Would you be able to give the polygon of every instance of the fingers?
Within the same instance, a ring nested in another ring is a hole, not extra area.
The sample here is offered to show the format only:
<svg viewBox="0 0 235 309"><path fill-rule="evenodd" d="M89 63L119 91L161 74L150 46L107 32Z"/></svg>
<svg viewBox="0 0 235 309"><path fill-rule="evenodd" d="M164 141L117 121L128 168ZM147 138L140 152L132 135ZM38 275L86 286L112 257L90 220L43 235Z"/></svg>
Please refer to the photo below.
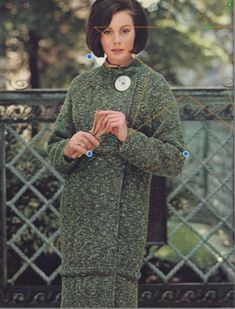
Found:
<svg viewBox="0 0 235 309"><path fill-rule="evenodd" d="M82 137L80 137L80 141L77 142L76 148L78 152L82 154L86 154L88 150L93 150L94 147L99 145L99 139L95 136L94 136L89 132L83 132Z"/></svg>
<svg viewBox="0 0 235 309"><path fill-rule="evenodd" d="M113 114L117 113L115 114L120 113L122 113L118 111L108 110L102 111L104 110L99 110L101 111L96 111L96 114L99 115L104 115L113 113Z"/></svg>
<svg viewBox="0 0 235 309"><path fill-rule="evenodd" d="M95 122L96 122L95 128L93 132L95 135L96 135L99 130L102 129L101 126L102 122L105 117L104 114L103 116L99 117L101 116L98 117L97 115Z"/></svg>
<svg viewBox="0 0 235 309"><path fill-rule="evenodd" d="M86 141L89 142L90 142L91 147L96 146L100 145L99 144L99 141L95 136L88 132L84 132L83 136L84 136Z"/></svg>
<svg viewBox="0 0 235 309"><path fill-rule="evenodd" d="M84 154L87 152L87 148L84 147L84 144L79 143L75 143L70 147L72 147L72 151L74 152L78 152ZM74 153L73 154L74 156Z"/></svg>
<svg viewBox="0 0 235 309"><path fill-rule="evenodd" d="M74 159L81 157L83 154L82 152L74 152L74 153L71 157Z"/></svg>
<svg viewBox="0 0 235 309"><path fill-rule="evenodd" d="M120 120L120 116L114 115L110 115L106 116L103 120L102 125L103 128L105 128L107 124L111 119L112 121L115 120L117 121Z"/></svg>
<svg viewBox="0 0 235 309"><path fill-rule="evenodd" d="M88 149L82 145L81 144L77 144L76 146L76 150L72 156L74 158L81 157L81 156L86 154L88 150L93 150L93 148L89 149Z"/></svg>
<svg viewBox="0 0 235 309"><path fill-rule="evenodd" d="M101 129L102 131L102 127L101 127L103 119L105 118L105 115L97 115L96 113L94 121L94 125L93 128L94 126L92 133L93 131L93 134L97 135L97 134Z"/></svg>
<svg viewBox="0 0 235 309"><path fill-rule="evenodd" d="M96 133L96 137L99 138L105 133L107 133L107 130L105 129L99 129Z"/></svg>
<svg viewBox="0 0 235 309"><path fill-rule="evenodd" d="M108 110L104 111L96 111L95 115L95 119L100 119L98 120L99 126L100 127L96 129L102 128L100 130L105 129L106 124L108 120L108 119L115 118L119 118L124 116L125 115L121 112L114 111Z"/></svg>
<svg viewBox="0 0 235 309"><path fill-rule="evenodd" d="M74 159L79 158L83 155L86 154L87 150L88 149L86 149L81 146L79 147L79 151L75 151L71 157Z"/></svg>
<svg viewBox="0 0 235 309"><path fill-rule="evenodd" d="M100 111L96 111L95 114L93 126L91 132L95 135L100 137L100 136L106 132L109 132L106 127L107 123L108 123L109 119L116 120L117 120L124 117L125 120L125 115L121 112L109 110L102 111L102 110ZM113 133L112 130L111 132Z"/></svg>
<svg viewBox="0 0 235 309"><path fill-rule="evenodd" d="M64 150L64 154L69 157L74 158L80 157L84 154L86 154L88 150L93 150L94 147L99 145L99 137L94 136L90 133L89 132L79 131L70 139Z"/></svg>
<svg viewBox="0 0 235 309"><path fill-rule="evenodd" d="M125 121L125 117L124 115L119 113L120 114L110 114L106 116L102 123L102 127L106 129L107 131L112 133L113 134L117 134L117 130L122 127Z"/></svg>
<svg viewBox="0 0 235 309"><path fill-rule="evenodd" d="M91 133L92 131L95 135L97 131L97 122L98 116L96 112L95 115L92 130L91 128Z"/></svg>
<svg viewBox="0 0 235 309"><path fill-rule="evenodd" d="M111 130L116 127L120 127L121 124L120 121L115 121L111 122L111 121L107 124L107 128L109 131L113 131Z"/></svg>

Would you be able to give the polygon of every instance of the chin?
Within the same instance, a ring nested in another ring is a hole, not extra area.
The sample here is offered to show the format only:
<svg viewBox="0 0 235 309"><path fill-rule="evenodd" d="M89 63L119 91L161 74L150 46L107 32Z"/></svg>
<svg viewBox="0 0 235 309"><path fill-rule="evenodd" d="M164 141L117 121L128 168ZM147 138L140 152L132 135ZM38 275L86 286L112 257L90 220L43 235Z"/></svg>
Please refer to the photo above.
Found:
<svg viewBox="0 0 235 309"><path fill-rule="evenodd" d="M118 56L116 56L112 54L113 55L107 55L107 57L110 61L110 62L114 61L112 62L117 61L122 61L132 57L132 54L116 55Z"/></svg>

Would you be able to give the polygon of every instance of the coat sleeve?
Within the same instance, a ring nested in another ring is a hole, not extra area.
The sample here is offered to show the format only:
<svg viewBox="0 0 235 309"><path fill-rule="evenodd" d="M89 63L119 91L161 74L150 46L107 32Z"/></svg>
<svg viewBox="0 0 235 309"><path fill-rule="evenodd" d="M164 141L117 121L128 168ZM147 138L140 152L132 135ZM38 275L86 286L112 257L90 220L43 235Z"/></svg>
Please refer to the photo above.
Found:
<svg viewBox="0 0 235 309"><path fill-rule="evenodd" d="M183 132L181 125L178 106L175 98L166 80L161 74L157 73L158 78L153 82L153 86L149 98L149 103L151 107L152 136L148 137L144 133L129 127L126 141L122 143L120 141L119 150L120 155L136 167L143 171L152 173L154 175L172 177L176 177L181 172L185 159L183 156L184 147Z"/></svg>
<svg viewBox="0 0 235 309"><path fill-rule="evenodd" d="M50 160L54 168L59 172L63 174L67 174L83 157L77 158L70 161L63 155L65 145L66 145L72 136L76 133L76 129L73 122L72 115L72 100L71 96L75 79L71 83L68 91L66 95L64 103L56 120L54 129L47 143L47 151L49 156L49 160Z"/></svg>

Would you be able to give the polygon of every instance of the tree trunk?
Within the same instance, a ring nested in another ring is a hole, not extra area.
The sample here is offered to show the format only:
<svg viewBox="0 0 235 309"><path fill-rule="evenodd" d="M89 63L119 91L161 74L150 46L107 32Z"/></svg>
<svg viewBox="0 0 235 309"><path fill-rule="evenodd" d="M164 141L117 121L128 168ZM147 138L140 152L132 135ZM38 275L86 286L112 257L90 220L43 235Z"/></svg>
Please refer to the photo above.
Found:
<svg viewBox="0 0 235 309"><path fill-rule="evenodd" d="M37 62L38 62L38 48L39 36L31 30L29 30L29 48L28 52L29 56L29 67L31 75L30 79L30 83L32 88L39 88L40 86L39 74Z"/></svg>
<svg viewBox="0 0 235 309"><path fill-rule="evenodd" d="M40 88L40 82L38 66L38 45L40 38L33 30L29 30L29 43L28 50L29 60L30 80L31 88ZM36 123L32 123L32 139L38 132L38 124ZM37 113L37 107L32 107L32 115L36 117Z"/></svg>

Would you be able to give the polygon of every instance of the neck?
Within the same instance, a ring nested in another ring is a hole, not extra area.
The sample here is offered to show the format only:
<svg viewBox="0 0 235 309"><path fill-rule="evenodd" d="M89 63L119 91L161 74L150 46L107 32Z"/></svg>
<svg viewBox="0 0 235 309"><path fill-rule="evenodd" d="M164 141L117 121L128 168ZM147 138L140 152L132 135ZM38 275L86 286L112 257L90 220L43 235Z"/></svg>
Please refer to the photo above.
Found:
<svg viewBox="0 0 235 309"><path fill-rule="evenodd" d="M108 67L113 68L122 68L127 66L133 61L133 57L131 56L130 58L125 61L121 64L114 64L109 61L107 57L106 57L105 61L105 65Z"/></svg>

